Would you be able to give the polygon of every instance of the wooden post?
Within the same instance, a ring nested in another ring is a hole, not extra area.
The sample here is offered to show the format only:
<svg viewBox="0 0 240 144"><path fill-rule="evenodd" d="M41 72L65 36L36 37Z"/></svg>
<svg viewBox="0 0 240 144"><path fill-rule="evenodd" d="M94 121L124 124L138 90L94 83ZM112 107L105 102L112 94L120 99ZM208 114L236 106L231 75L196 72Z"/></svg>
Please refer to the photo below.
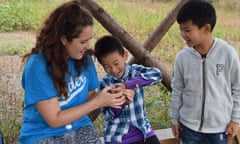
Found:
<svg viewBox="0 0 240 144"><path fill-rule="evenodd" d="M151 52L161 40L166 33L174 23L176 19L177 14L180 9L186 1L187 0L179 0L179 1L176 5L169 13L160 24L153 33L149 37L145 42L143 46L144 48L150 52ZM133 58L128 62L131 63L140 63L137 59Z"/></svg>
<svg viewBox="0 0 240 144"><path fill-rule="evenodd" d="M132 55L144 65L147 66L151 66L159 68L162 72L163 74L163 78L162 82L167 89L170 90L171 90L170 82L171 78L169 74L165 71L167 68L168 67L164 64L161 64L160 66L160 62L155 59L148 51L144 49L144 47L137 43L134 38L117 23L106 11L95 2L92 0L79 0L82 4L86 6L91 12L92 14L95 18L97 20L101 23L103 27L111 33L119 38L122 42L125 47L130 51Z"/></svg>

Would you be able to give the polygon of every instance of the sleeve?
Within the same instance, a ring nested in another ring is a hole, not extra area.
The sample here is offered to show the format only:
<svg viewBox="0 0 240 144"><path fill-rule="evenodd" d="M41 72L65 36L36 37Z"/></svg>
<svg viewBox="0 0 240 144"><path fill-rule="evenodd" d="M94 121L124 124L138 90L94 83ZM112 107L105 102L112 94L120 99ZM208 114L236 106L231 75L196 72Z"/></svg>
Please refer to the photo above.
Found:
<svg viewBox="0 0 240 144"><path fill-rule="evenodd" d="M99 88L100 90L104 88L106 85L103 79L101 81L100 79L100 84Z"/></svg>
<svg viewBox="0 0 240 144"><path fill-rule="evenodd" d="M153 81L149 84L152 85L153 85L157 83L161 82L162 78L162 74L160 70L158 68L150 67L145 67L141 65L133 64L133 68L137 71L132 73L137 73L136 74L137 75L134 74L132 75L135 75L134 77L136 76L140 76L143 79L147 81L150 80L151 80Z"/></svg>
<svg viewBox="0 0 240 144"><path fill-rule="evenodd" d="M134 77L131 79L125 82L126 88L128 89L132 89L136 88L137 84L139 87L143 87L149 85L155 81L151 79L147 80L141 77L142 76L137 76L135 77Z"/></svg>
<svg viewBox="0 0 240 144"><path fill-rule="evenodd" d="M96 90L94 89L98 88L100 83L99 82L96 70L96 68L91 56L89 56L89 72L90 70L89 79L89 91Z"/></svg>
<svg viewBox="0 0 240 144"><path fill-rule="evenodd" d="M25 104L30 105L28 104L33 104L39 101L45 100L49 99L58 95L58 93L52 78L46 68L46 64L42 61L34 61L32 62L27 64L27 66L28 68L24 70L23 76L22 78L24 86L25 94Z"/></svg>
<svg viewBox="0 0 240 144"><path fill-rule="evenodd" d="M233 57L234 58L233 60L231 72L230 74L232 95L233 101L233 106L232 115L231 117L232 121L239 123L240 123L240 65L238 56L237 51Z"/></svg>
<svg viewBox="0 0 240 144"><path fill-rule="evenodd" d="M108 74L106 75L100 80L100 84L99 88L100 90L108 86L112 86L114 84L112 84Z"/></svg>
<svg viewBox="0 0 240 144"><path fill-rule="evenodd" d="M180 65L180 61L177 55L175 59L173 73L171 83L172 90L171 97L171 104L170 108L171 108L170 116L172 119L172 123L174 124L178 124L179 116L179 110L182 104L182 99L181 101L182 93L184 86L183 76Z"/></svg>

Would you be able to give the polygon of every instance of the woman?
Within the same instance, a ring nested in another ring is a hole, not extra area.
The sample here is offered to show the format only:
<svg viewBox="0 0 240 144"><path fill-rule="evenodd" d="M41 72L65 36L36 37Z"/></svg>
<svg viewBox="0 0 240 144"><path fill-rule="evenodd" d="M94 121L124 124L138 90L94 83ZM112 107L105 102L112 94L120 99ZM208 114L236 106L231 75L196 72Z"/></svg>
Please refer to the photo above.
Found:
<svg viewBox="0 0 240 144"><path fill-rule="evenodd" d="M24 56L23 60L25 64L22 77L22 84L25 92L24 103L24 117L19 139L19 143L26 144L35 143L39 144L54 143L61 144L59 143L96 144L101 143L98 135L92 123L87 114L101 107L108 106L118 108L125 102L125 98L120 91L114 94L108 92L111 88L107 87L97 93L93 92L99 85L95 67L91 57L88 51L90 48L90 41L93 35L93 18L87 10L80 6L79 2L75 1L71 1L63 4L52 12L45 22L37 38L36 44L30 53ZM128 95L134 95L130 89Z"/></svg>

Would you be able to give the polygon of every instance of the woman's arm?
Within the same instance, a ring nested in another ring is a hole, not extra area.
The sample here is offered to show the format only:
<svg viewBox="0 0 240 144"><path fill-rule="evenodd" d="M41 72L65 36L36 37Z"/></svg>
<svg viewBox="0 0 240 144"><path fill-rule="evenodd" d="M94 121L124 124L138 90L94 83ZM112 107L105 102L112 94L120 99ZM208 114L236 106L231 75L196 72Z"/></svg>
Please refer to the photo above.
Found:
<svg viewBox="0 0 240 144"><path fill-rule="evenodd" d="M93 111L99 108L103 107L108 106L116 108L120 108L123 103L125 103L125 97L123 96L123 92L121 91L117 93L111 94L108 91L112 88L108 87L103 89L103 90L96 94L97 95L84 104L74 107L65 110L61 110L58 102L58 98L56 97L53 98L48 100L42 101L36 103L36 106L38 110L46 121L50 126L55 128L58 127L68 124Z"/></svg>

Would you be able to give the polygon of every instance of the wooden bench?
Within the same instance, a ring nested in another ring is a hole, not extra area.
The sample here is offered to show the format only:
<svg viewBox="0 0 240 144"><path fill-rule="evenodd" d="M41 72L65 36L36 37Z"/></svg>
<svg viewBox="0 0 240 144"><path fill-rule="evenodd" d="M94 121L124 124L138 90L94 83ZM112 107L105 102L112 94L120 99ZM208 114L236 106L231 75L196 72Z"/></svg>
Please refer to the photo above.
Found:
<svg viewBox="0 0 240 144"><path fill-rule="evenodd" d="M165 128L167 129L162 129L154 130L155 133L157 137L158 137L161 144L180 144L180 142L176 140L172 134L171 128ZM233 139L229 140L228 144L240 144L240 130L238 133ZM101 137L102 142L104 142L103 138Z"/></svg>
<svg viewBox="0 0 240 144"><path fill-rule="evenodd" d="M228 144L240 144L240 128L237 134L233 139L229 140Z"/></svg>
<svg viewBox="0 0 240 144"><path fill-rule="evenodd" d="M179 140L178 142L175 138L166 138L168 139L164 139L160 140L160 144L179 144Z"/></svg>
<svg viewBox="0 0 240 144"><path fill-rule="evenodd" d="M161 144L179 144L179 143L174 137L172 134L172 132L171 128L165 128L167 129L162 129L154 130L155 133L159 139Z"/></svg>
<svg viewBox="0 0 240 144"><path fill-rule="evenodd" d="M159 139L161 144L180 144L179 141L176 140L172 134L171 128L167 128L169 129L163 129L155 130L155 132ZM240 144L240 129L238 133L233 139L229 140L228 144Z"/></svg>

